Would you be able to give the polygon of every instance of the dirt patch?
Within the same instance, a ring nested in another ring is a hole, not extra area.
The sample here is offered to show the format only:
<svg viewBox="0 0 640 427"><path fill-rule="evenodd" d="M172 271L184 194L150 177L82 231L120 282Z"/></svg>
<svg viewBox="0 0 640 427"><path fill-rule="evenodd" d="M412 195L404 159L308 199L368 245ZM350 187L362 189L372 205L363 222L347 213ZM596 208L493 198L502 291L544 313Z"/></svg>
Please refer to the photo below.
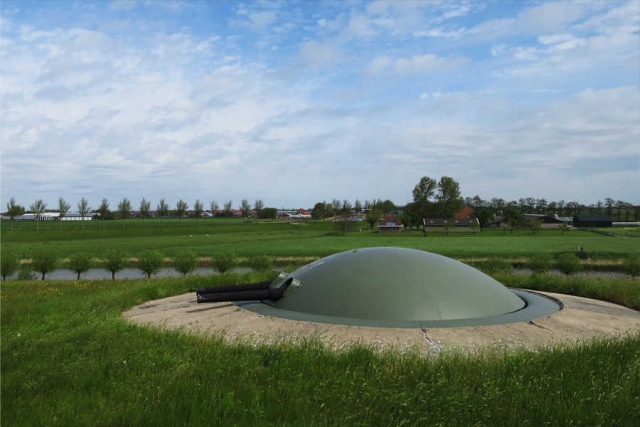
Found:
<svg viewBox="0 0 640 427"><path fill-rule="evenodd" d="M538 318L533 321L491 326L448 328L380 328L337 325L288 320L261 315L242 309L231 303L196 304L195 292L144 303L123 313L124 317L136 324L183 331L187 333L222 337L228 342L243 342L255 345L285 341L294 342L309 339L316 339L335 349L343 349L358 344L370 345L379 350L390 349L419 351L420 353L434 355L445 349L471 351L488 347L497 348L512 348L521 347L532 349L536 347L572 343L591 338L632 333L640 331L640 312L607 302L560 294L539 292L561 300L564 305L564 309L549 316Z"/></svg>

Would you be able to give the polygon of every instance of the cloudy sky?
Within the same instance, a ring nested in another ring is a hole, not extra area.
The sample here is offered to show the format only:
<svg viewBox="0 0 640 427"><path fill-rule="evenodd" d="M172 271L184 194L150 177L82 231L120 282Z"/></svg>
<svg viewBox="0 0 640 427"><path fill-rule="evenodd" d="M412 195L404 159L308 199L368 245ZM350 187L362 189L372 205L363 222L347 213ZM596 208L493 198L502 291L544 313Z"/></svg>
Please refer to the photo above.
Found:
<svg viewBox="0 0 640 427"><path fill-rule="evenodd" d="M182 197L192 206L196 199L219 202L262 199L267 207L310 207L319 200L388 198L400 205L411 200L411 190L422 176L451 176L460 183L463 196L500 197L509 200L524 197L573 200L588 204L607 197L640 204L640 1L485 2L481 1L334 1L233 2L229 1L44 1L2 0L1 5L1 191L2 211L10 197L27 206L41 198L53 208L61 195L74 206L84 196L95 209L104 196L115 206L125 196L136 206L143 196L155 205L163 197L173 206Z"/></svg>

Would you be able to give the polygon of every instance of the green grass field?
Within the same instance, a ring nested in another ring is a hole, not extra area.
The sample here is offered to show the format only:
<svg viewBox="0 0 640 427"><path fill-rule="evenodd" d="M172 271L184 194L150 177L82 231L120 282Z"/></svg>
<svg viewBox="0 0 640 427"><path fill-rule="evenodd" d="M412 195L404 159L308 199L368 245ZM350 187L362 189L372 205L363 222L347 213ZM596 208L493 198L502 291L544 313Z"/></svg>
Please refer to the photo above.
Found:
<svg viewBox="0 0 640 427"><path fill-rule="evenodd" d="M640 332L622 340L606 339L577 346L536 351L503 350L485 351L472 356L449 352L438 358L426 359L414 352L402 354L395 352L377 353L363 346L336 353L313 341L301 344L257 345L228 345L219 340L129 325L119 314L124 310L143 301L184 292L206 284L222 283L223 277L156 280L35 282L15 282L2 284L2 425L126 426L230 426L441 425L484 426L595 425L634 426L640 421ZM233 276L233 281L249 281L266 277L264 276Z"/></svg>
<svg viewBox="0 0 640 427"><path fill-rule="evenodd" d="M19 226L11 230L4 223L2 230L2 249L15 253L21 258L29 258L33 252L42 249L53 249L63 258L81 252L100 258L107 250L118 249L134 256L143 250L152 249L161 251L171 257L178 251L191 250L201 257L208 257L217 252L234 252L240 256L263 255L286 257L324 256L354 248L378 246L395 246L420 249L458 258L489 256L515 257L526 256L542 251L552 253L574 251L580 246L593 257L615 259L624 257L630 254L640 254L640 240L633 238L618 238L582 231L574 231L563 234L556 230L549 230L533 235L527 230L519 230L513 233L498 231L487 231L477 234L436 234L425 237L419 232L386 235L368 232L368 224L358 224L362 231L352 231L343 236L335 230L332 223L314 222L288 223L244 223L240 220L230 220L228 224L225 219L207 220L185 220L181 222L177 220L131 220L124 230L113 225L116 221L106 221L110 226L105 230L95 227L80 229L75 222L71 228L56 228L54 223L42 223L52 226L35 233L32 223L15 223ZM156 226L163 221L165 226Z"/></svg>
<svg viewBox="0 0 640 427"><path fill-rule="evenodd" d="M0 288L2 425L121 426L229 426L440 425L481 426L598 425L639 426L640 422L640 331L621 339L590 340L577 346L529 351L522 349L484 351L471 355L448 352L437 358L426 358L414 351L377 353L364 345L336 353L315 341L269 345L226 344L221 340L130 325L121 316L122 311L146 301L191 291L198 287L263 280L275 273L141 280L21 281L3 282ZM523 257L540 252L561 253L581 247L594 257L613 261L640 252L638 239L606 236L594 233L546 231L533 235L526 231L423 237L419 232L391 235L355 231L342 236L328 223L270 223L216 222L206 223L172 220L157 228L148 221L130 221L122 227L44 228L37 233L25 225L2 229L2 249L26 258L41 248L52 249L62 257L83 252L99 257L112 248L135 255L151 248L169 255L188 249L203 257L230 250L241 256L264 254L271 256L318 257L353 248L372 246L400 246L427 250L455 257ZM609 301L640 310L640 283L635 279L589 279L572 277L520 276L498 273L494 276L508 286L579 295Z"/></svg>

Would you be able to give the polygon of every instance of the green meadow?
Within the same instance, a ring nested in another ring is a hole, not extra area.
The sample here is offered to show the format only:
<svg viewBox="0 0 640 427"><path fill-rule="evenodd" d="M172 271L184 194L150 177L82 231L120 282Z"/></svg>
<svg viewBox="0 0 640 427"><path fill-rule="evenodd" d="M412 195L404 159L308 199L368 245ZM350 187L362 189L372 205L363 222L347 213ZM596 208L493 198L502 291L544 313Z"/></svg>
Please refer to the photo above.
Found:
<svg viewBox="0 0 640 427"><path fill-rule="evenodd" d="M471 354L451 350L430 358L415 350L378 352L364 345L335 352L316 340L270 344L227 343L220 337L213 338L131 325L121 317L121 312L145 301L188 292L200 287L265 280L275 272L143 280L5 281L0 287L2 424L10 426L333 426L337 425L362 426L512 426L569 425L634 426L640 424L640 331L618 338L608 338L537 350L491 348ZM261 223L225 222L152 225L129 220L123 229L116 226L76 228L43 227L38 233L22 224L12 229L2 226L2 249L27 260L35 250L49 248L63 257L84 251L99 258L106 250L117 249L134 255L152 248L169 255L190 249L203 258L231 250L241 256L261 254L277 257L316 257L358 247L386 245L422 249L457 257L525 257L539 252L562 253L581 247L593 257L612 261L640 253L637 240L583 232L484 232L477 235L436 235L424 237L418 232L390 236L356 230L342 237L329 223ZM640 283L634 277L602 279L538 275L525 277L496 272L493 276L508 286L580 295L640 308Z"/></svg>
<svg viewBox="0 0 640 427"><path fill-rule="evenodd" d="M558 253L574 251L580 247L593 258L618 259L634 254L640 256L640 242L634 238L615 237L579 230L562 233L557 230L544 230L533 235L527 230L517 230L513 233L498 230L486 231L477 234L469 233L446 234L438 231L432 232L425 238L420 231L398 234L370 233L367 222L354 224L353 230L344 236L330 222L245 222L235 219L196 220L128 220L123 231L120 221L105 221L105 229L100 228L100 220L81 224L77 223L63 223L43 222L39 232L35 231L34 223L2 224L2 248L27 260L35 250L52 249L63 258L81 252L99 258L110 250L119 250L134 256L142 250L158 250L170 257L178 251L192 251L201 257L209 257L218 252L233 252L240 256L265 255L276 257L317 257L355 248L378 246L396 246L424 250L458 258L494 256L513 258L527 256L540 252Z"/></svg>

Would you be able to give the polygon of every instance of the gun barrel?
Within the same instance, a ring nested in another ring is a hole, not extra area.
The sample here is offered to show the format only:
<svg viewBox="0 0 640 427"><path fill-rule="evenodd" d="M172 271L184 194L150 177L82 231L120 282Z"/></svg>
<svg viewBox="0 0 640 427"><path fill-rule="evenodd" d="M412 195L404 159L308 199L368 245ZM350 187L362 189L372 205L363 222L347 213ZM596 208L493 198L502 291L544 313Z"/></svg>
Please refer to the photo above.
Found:
<svg viewBox="0 0 640 427"><path fill-rule="evenodd" d="M273 289L241 290L230 292L202 293L197 293L197 303L208 302L222 302L245 301L264 300L277 301L283 297L285 289L284 287Z"/></svg>
<svg viewBox="0 0 640 427"><path fill-rule="evenodd" d="M205 294L228 293L233 292L246 291L261 290L268 289L272 281L264 281L260 282L240 285L229 285L197 289L196 292L199 295Z"/></svg>

